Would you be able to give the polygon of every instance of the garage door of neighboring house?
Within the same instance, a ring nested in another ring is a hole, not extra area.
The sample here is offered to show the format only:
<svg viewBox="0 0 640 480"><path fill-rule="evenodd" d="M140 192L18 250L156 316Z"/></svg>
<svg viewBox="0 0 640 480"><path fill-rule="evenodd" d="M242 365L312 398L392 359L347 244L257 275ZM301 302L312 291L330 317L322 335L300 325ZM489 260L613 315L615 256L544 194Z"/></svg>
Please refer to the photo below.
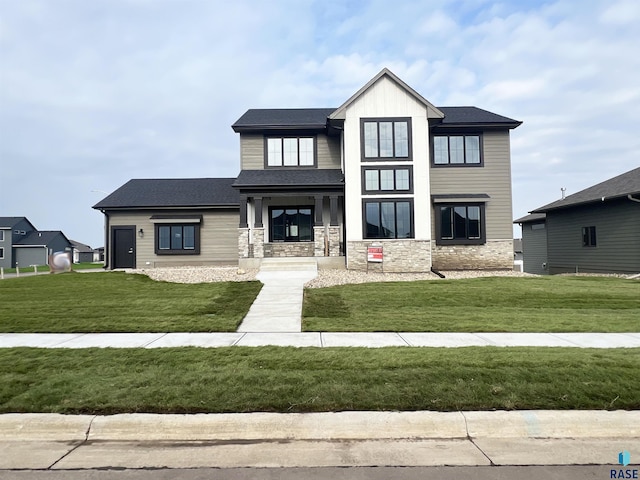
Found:
<svg viewBox="0 0 640 480"><path fill-rule="evenodd" d="M135 226L119 226L117 227L112 227L113 268L135 268Z"/></svg>

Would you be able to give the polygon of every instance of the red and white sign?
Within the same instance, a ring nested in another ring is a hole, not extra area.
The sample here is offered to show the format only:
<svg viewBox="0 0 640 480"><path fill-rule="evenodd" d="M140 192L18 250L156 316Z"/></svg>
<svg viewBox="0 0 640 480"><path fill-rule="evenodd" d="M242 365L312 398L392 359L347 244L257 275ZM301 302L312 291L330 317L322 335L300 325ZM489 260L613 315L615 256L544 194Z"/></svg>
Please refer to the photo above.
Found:
<svg viewBox="0 0 640 480"><path fill-rule="evenodd" d="M379 246L369 246L368 249L368 262L374 262L379 263L383 262L383 247Z"/></svg>

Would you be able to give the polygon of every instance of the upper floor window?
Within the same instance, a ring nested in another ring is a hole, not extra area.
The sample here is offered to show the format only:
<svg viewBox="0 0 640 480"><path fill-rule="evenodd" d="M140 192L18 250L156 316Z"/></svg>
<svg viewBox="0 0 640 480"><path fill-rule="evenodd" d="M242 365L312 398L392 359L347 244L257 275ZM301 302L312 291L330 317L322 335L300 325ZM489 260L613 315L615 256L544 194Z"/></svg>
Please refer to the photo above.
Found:
<svg viewBox="0 0 640 480"><path fill-rule="evenodd" d="M484 212L484 204L469 205L459 204L451 205L437 205L436 212L437 244L481 244L485 243Z"/></svg>
<svg viewBox="0 0 640 480"><path fill-rule="evenodd" d="M271 137L266 140L267 167L272 167L293 166L291 167L304 166L314 166L315 162L314 145L314 137Z"/></svg>
<svg viewBox="0 0 640 480"><path fill-rule="evenodd" d="M411 118L377 119L361 119L361 132L362 154L364 160L387 160L394 159L411 160Z"/></svg>
<svg viewBox="0 0 640 480"><path fill-rule="evenodd" d="M370 168L366 167L362 169L363 171L363 194L371 194L397 192L400 193L412 193L413 189L412 184L412 171L411 167L390 167Z"/></svg>
<svg viewBox="0 0 640 480"><path fill-rule="evenodd" d="M0 241L4 241L4 230L0 230Z"/></svg>
<svg viewBox="0 0 640 480"><path fill-rule="evenodd" d="M433 163L436 165L482 165L481 144L481 136L477 134L473 135L437 135L433 137Z"/></svg>

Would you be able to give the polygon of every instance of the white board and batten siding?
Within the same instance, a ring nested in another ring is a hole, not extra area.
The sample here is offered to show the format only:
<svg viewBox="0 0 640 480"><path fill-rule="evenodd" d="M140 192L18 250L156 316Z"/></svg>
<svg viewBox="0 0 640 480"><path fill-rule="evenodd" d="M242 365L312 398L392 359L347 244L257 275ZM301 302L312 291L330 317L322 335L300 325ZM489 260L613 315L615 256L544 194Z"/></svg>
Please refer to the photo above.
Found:
<svg viewBox="0 0 640 480"><path fill-rule="evenodd" d="M366 162L366 166L412 165L413 171L413 194L406 197L414 199L414 227L416 240L430 240L430 220L429 153L427 108L412 95L388 77L382 77L346 108L344 130L345 174L345 201L348 241L358 241L363 239L361 176L361 147L360 118L388 118L411 117L411 127L412 161L394 161ZM401 198L406 195L395 194L391 197Z"/></svg>
<svg viewBox="0 0 640 480"><path fill-rule="evenodd" d="M239 211L236 207L202 210L164 210L129 212L110 212L109 219L109 232L113 226L135 226L136 258L136 268L146 268L167 266L233 264L237 263L238 253L237 243L238 239ZM202 221L200 225L200 255L155 255L155 229L151 219L151 215L202 215ZM112 252L111 237L109 233L108 250ZM144 232L141 237L138 233L140 228Z"/></svg>

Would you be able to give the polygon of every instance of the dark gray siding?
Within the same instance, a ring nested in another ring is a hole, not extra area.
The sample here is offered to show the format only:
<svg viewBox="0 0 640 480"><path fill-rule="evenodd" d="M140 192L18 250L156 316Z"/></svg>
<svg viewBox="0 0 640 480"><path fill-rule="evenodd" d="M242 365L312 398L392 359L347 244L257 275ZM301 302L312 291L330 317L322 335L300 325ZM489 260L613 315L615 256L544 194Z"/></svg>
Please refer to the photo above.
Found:
<svg viewBox="0 0 640 480"><path fill-rule="evenodd" d="M3 229L0 235L0 248L2 248L2 254L0 257L0 267L7 268L11 268L12 264L12 234L11 230L7 229Z"/></svg>
<svg viewBox="0 0 640 480"><path fill-rule="evenodd" d="M522 225L523 241L523 268L524 272L528 273L541 275L549 273L543 264L547 264L547 230L544 222L538 223L527 223Z"/></svg>
<svg viewBox="0 0 640 480"><path fill-rule="evenodd" d="M548 261L550 273L581 272L626 273L640 273L640 204L624 199L562 210L547 212ZM597 246L593 247L582 247L582 227L596 226Z"/></svg>

